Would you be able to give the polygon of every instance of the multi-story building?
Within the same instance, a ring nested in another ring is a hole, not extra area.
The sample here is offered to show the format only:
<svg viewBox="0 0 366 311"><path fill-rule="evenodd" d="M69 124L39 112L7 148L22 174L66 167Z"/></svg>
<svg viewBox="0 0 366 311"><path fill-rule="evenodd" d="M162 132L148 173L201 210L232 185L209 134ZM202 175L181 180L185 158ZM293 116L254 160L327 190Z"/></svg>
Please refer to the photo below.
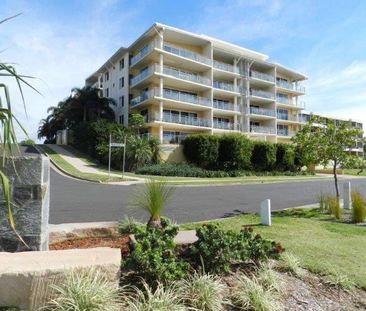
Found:
<svg viewBox="0 0 366 311"><path fill-rule="evenodd" d="M231 132L241 132L253 138L271 141L289 141L301 124L300 113L305 104L298 98L305 93L300 83L307 77L281 65L267 61L269 56L203 35L199 35L168 26L156 23L127 48L121 48L98 70L86 79L86 85L96 86L103 89L103 95L114 98L118 104L115 110L118 121L127 126L129 112L134 111L144 115L147 125L147 132L159 138L162 143L179 143L182 138L192 133L201 132L216 134Z"/></svg>
<svg viewBox="0 0 366 311"><path fill-rule="evenodd" d="M276 142L289 142L291 138L306 121L307 115L301 113L305 106L300 97L306 93L301 83L306 79L304 75L276 63L270 62L266 55L204 35L199 35L161 24L156 23L127 48L121 48L99 69L86 80L86 85L101 87L104 96L114 98L118 104L115 109L116 117L120 123L128 127L128 113L135 112L142 114L145 118L147 126L146 132L159 138L162 144L177 144L187 135L198 132L216 134L235 132L242 133L254 139Z"/></svg>

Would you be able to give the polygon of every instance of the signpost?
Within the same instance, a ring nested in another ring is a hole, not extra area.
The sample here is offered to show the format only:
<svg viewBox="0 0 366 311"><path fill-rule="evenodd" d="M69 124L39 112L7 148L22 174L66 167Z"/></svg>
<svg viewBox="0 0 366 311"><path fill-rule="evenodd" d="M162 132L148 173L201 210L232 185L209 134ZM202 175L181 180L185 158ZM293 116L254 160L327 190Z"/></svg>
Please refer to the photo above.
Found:
<svg viewBox="0 0 366 311"><path fill-rule="evenodd" d="M122 179L123 179L125 171L125 162L126 144L126 135L124 138L124 143L122 143L112 142L112 137L110 133L109 146L109 157L108 170L109 174L108 175L110 180L111 162L111 152L113 147L119 148L123 148L123 155L122 172Z"/></svg>

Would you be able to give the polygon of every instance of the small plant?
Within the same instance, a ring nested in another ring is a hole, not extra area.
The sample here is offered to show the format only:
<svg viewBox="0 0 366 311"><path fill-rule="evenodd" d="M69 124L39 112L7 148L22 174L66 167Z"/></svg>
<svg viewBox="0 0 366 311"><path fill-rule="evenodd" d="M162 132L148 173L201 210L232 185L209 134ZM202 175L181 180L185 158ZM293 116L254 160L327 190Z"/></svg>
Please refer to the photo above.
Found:
<svg viewBox="0 0 366 311"><path fill-rule="evenodd" d="M195 272L194 274L183 280L177 283L177 285L180 294L186 304L187 305L194 310L209 311L219 311L224 310L225 305L227 302L225 299L225 293L227 290L227 286L216 276L208 274L202 274Z"/></svg>
<svg viewBox="0 0 366 311"><path fill-rule="evenodd" d="M269 263L263 263L260 267L257 272L257 277L260 284L267 290L271 290L275 291L279 293L282 291L283 287L283 283L280 278L278 274L274 271Z"/></svg>
<svg viewBox="0 0 366 311"><path fill-rule="evenodd" d="M165 282L183 278L185 275L189 264L178 258L174 237L177 235L178 227L169 225L169 223L164 219L162 228L148 228L144 231L138 232L135 236L136 242L133 246L130 254L123 263L124 268L128 269L135 272L137 276L144 278L150 285L156 281Z"/></svg>
<svg viewBox="0 0 366 311"><path fill-rule="evenodd" d="M299 258L294 255L290 253L284 253L281 257L279 262L279 266L277 267L283 271L284 271L292 273L297 276L301 276L303 273L301 269L300 262Z"/></svg>
<svg viewBox="0 0 366 311"><path fill-rule="evenodd" d="M252 279L243 274L241 274L236 276L232 290L232 301L235 306L240 310L252 310L269 311L282 310L281 305L276 299L275 294L271 291L264 288L254 276Z"/></svg>
<svg viewBox="0 0 366 311"><path fill-rule="evenodd" d="M123 300L128 310L135 311L186 311L187 309L182 302L182 298L178 295L175 287L171 285L172 286L164 286L160 283L158 283L154 291L146 282L143 282L143 290L133 286L131 291L124 294Z"/></svg>
<svg viewBox="0 0 366 311"><path fill-rule="evenodd" d="M366 218L366 206L364 198L360 192L355 192L352 192L352 222L357 223L363 222Z"/></svg>
<svg viewBox="0 0 366 311"><path fill-rule="evenodd" d="M138 193L136 197L136 205L150 214L150 218L148 224L149 227L161 228L161 220L160 222L161 215L165 207L166 203L172 194L173 192L173 188L168 186L165 180L159 179L153 179L151 178L145 183L144 188L142 193Z"/></svg>
<svg viewBox="0 0 366 311"><path fill-rule="evenodd" d="M345 275L336 270L334 270L329 274L324 277L325 283L332 286L341 288L347 290L349 290L355 287L355 283L352 281Z"/></svg>
<svg viewBox="0 0 366 311"><path fill-rule="evenodd" d="M330 197L328 200L329 204L329 208L330 212L337 220L341 219L342 215L342 211L340 207L339 199L335 196L334 197Z"/></svg>
<svg viewBox="0 0 366 311"><path fill-rule="evenodd" d="M320 212L324 213L327 209L326 203L327 197L322 191L318 197L319 204L319 208Z"/></svg>
<svg viewBox="0 0 366 311"><path fill-rule="evenodd" d="M118 229L121 234L134 234L139 232L144 229L144 225L133 218L131 217L125 217L119 224Z"/></svg>
<svg viewBox="0 0 366 311"><path fill-rule="evenodd" d="M100 270L93 269L86 271L88 270L73 271L67 275L64 281L59 286L53 285L55 292L55 296L50 303L50 310L59 311L67 311L71 310L76 311L82 311L86 310L95 311L114 311L121 310L120 298L118 286L110 282Z"/></svg>

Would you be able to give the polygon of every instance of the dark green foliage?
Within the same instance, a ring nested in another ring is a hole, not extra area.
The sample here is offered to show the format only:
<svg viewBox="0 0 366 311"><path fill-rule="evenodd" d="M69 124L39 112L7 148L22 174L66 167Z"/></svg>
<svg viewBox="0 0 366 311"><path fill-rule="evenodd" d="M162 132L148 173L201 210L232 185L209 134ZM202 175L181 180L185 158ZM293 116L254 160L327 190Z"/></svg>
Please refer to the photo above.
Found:
<svg viewBox="0 0 366 311"><path fill-rule="evenodd" d="M295 162L295 152L294 147L288 144L278 143L276 145L276 162L275 166L276 170L281 171L293 171L296 169Z"/></svg>
<svg viewBox="0 0 366 311"><path fill-rule="evenodd" d="M135 272L136 276L144 278L147 282L151 284L157 281L166 282L182 278L186 275L189 265L178 257L174 238L178 231L178 226L170 226L168 221L166 219L162 219L162 228L160 229L149 228L135 235L136 243L132 246L132 250L130 254L123 263L124 268Z"/></svg>
<svg viewBox="0 0 366 311"><path fill-rule="evenodd" d="M268 171L273 170L274 166L276 162L276 145L272 143L267 142L263 142L255 141L254 144L251 161L253 166L254 170L259 171Z"/></svg>
<svg viewBox="0 0 366 311"><path fill-rule="evenodd" d="M221 230L217 224L209 224L197 229L197 233L198 241L194 243L190 250L194 265L199 267L203 262L205 271L213 273L226 272L230 272L232 263L239 262L253 261L257 263L268 258L278 258L279 254L283 252L281 245L269 240L263 239L260 235L255 235L250 227L246 227L238 233L230 230L227 231Z"/></svg>
<svg viewBox="0 0 366 311"><path fill-rule="evenodd" d="M314 174L310 172L279 171L260 171L256 172L254 171L234 170L230 171L210 170L206 170L190 164L182 163L160 163L162 164L150 165L144 166L136 170L137 174L147 175L164 176L194 177L207 178L216 178L233 177L256 176L292 176Z"/></svg>
<svg viewBox="0 0 366 311"><path fill-rule="evenodd" d="M253 146L251 141L243 135L239 134L228 134L220 137L219 142L219 154L218 158L219 168L225 170L246 169L250 168L251 157L252 151Z"/></svg>
<svg viewBox="0 0 366 311"><path fill-rule="evenodd" d="M214 168L217 164L219 144L219 138L220 137L206 134L195 134L189 136L183 140L183 152L188 161L200 167L205 168Z"/></svg>

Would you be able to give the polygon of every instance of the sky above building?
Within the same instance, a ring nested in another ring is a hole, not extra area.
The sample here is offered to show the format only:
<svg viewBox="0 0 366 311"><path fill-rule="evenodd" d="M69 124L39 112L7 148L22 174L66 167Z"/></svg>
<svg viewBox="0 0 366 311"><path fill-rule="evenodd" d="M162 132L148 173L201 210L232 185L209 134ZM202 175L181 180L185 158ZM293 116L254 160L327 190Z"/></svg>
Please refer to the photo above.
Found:
<svg viewBox="0 0 366 311"><path fill-rule="evenodd" d="M366 1L308 0L256 0L182 1L66 0L60 1L38 0L27 1L17 0L1 0L0 20L18 13L23 13L18 17L0 25L0 61L16 64L18 72L36 77L30 82L42 93L42 97L31 90L25 89L28 116L25 115L19 94L14 83L9 81L13 107L16 114L25 126L31 138L35 139L39 121L47 116L47 107L55 105L70 94L71 87L83 87L86 77L96 70L121 46L128 46L152 24L158 22L190 31L215 37L269 55L271 61L278 62L306 75L306 95L302 98L306 103L306 110L337 117L356 119L366 123Z"/></svg>

